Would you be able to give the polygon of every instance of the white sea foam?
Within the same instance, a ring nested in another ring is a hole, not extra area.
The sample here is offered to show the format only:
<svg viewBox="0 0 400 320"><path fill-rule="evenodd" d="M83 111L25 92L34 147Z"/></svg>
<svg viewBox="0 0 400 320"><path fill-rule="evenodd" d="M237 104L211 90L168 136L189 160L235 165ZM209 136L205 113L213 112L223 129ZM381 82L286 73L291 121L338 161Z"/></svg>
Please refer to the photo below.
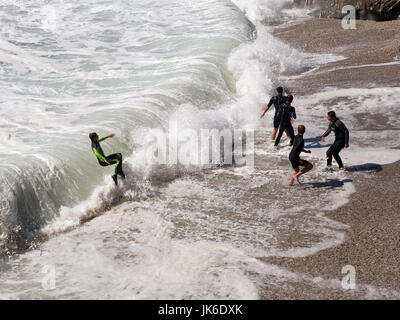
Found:
<svg viewBox="0 0 400 320"><path fill-rule="evenodd" d="M354 112L384 113L383 105L395 113L393 96L397 94L396 88L356 89L327 88L323 93L295 99L300 122L307 125L308 146L314 146L312 155L306 157L315 164L315 170L307 176L303 188L286 189L290 168L287 160L288 146L276 152L259 137L254 150L261 164L253 170L243 167L232 167L200 172L199 168L149 164L146 160L146 136L161 128L166 129L170 119L180 123L175 137L184 129L260 128L266 124L259 116L274 87L284 78L290 78L326 62L341 59L337 56L312 56L294 50L271 35L270 25L303 13L283 9L290 1L264 0L234 1L252 22L227 1L206 0L190 2L160 1L160 8L146 8L147 2L129 17L120 12L130 12L123 0L104 5L92 0L88 6L69 3L58 14L75 22L66 26L61 24L50 31L58 42L40 49L24 48L38 56L55 46L62 50L51 57L63 66L62 71L40 78L38 74L49 72L47 68L31 68L34 80L55 82L55 87L13 85L5 88L14 110L0 115L0 119L10 132L12 142L3 146L35 159L28 171L21 160L15 166L15 172L24 174L24 186L35 194L46 192L48 202L55 198L62 208L42 207L43 201L38 202L39 211L48 214L42 232L51 237L40 249L24 254L24 276L18 265L18 257L10 262L12 271L0 276L6 298L51 298L194 299L254 299L259 297L261 282L271 287L296 281L340 291L338 279L317 279L262 262L259 258L271 256L288 257L303 257L342 243L348 226L327 218L324 213L346 203L354 188L348 173L322 174L326 148L315 140L327 127L324 115L333 100L350 99L351 110L340 103L336 107L351 131L351 149L342 153L348 166L358 165L364 160L382 162L378 155L387 154L386 162L397 159L399 153L389 148L398 140L396 131L389 140L385 132L364 131L360 134L353 134L359 124ZM117 188L106 174L110 170L98 167L88 145L87 132L94 131L115 131L120 138L102 145L107 153L123 151L127 180ZM1 226L18 225L17 208L31 199L31 195L11 201L19 189L11 184L0 204L7 209L6 221ZM57 289L47 293L40 288L42 265L55 265L57 270ZM27 112L23 105L28 102L33 116L28 122L19 112ZM26 34L17 32L12 36L21 42L27 40ZM368 149L362 144L365 137L375 137ZM120 18L126 26L122 32L117 24ZM288 244L286 236L300 234ZM38 33L44 43L50 35ZM6 239L8 230L0 230L1 237ZM381 289L371 288L376 294L380 297ZM29 24L33 16L29 15L24 23ZM20 98L24 89L29 98ZM395 115L387 116L396 125ZM161 16L168 20L159 25Z"/></svg>
<svg viewBox="0 0 400 320"><path fill-rule="evenodd" d="M302 61L303 54L283 43L271 35L267 26L258 23L257 30L257 36L253 41L243 44L233 51L228 60L227 65L234 78L236 90L236 98L228 103L221 99L222 104L211 106L210 110L206 110L191 103L182 104L167 117L170 122L178 122L179 126L174 134L179 137L182 131L188 128L198 130L207 128L221 130L225 128L253 128L260 123L259 118L260 107L266 100L266 92L270 92L278 80L279 75L288 75L302 72L306 67L306 63ZM70 209L63 207L60 215L55 222L56 227L48 226L43 231L56 230L61 232L63 224L67 230L72 224L77 225L81 219L85 219L85 215L99 214L124 193L129 193L136 184L121 187L125 190L121 192L112 192L113 188L109 181L107 186L97 188L89 200ZM147 145L142 143L145 139L136 142L140 147L136 149L133 155L127 159L126 164L134 174L133 179L138 181L160 173L153 171L157 168L145 161L147 149ZM152 134L152 129L139 127L132 132L132 141L136 140L138 136L145 137ZM278 12L279 8L273 8L274 14ZM71 220L71 211L75 217ZM170 168L163 166L164 170Z"/></svg>
<svg viewBox="0 0 400 320"><path fill-rule="evenodd" d="M257 299L262 282L268 285L268 289L287 288L296 283L305 283L320 290L335 291L342 292L341 279L313 277L306 274L296 273L284 268L262 262L247 253L228 244L205 241L188 241L172 237L175 226L158 215L139 208L135 208L130 204L124 204L105 215L67 234L51 239L39 250L32 251L24 255L24 271L35 275L33 279L28 283L14 272L17 266L13 265L4 282L3 297L10 299L46 298L50 297L67 299L77 297L88 299L95 297L106 299ZM359 284L352 293L355 297L395 299L399 297L399 292L369 285ZM47 291L42 288L42 266L55 266L57 290Z"/></svg>

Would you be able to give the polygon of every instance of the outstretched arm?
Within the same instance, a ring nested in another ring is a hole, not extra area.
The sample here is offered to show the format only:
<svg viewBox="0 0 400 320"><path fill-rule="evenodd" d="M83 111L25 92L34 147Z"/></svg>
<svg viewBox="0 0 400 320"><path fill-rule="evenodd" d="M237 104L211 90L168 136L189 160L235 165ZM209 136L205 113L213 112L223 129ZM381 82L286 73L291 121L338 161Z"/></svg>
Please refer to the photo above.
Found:
<svg viewBox="0 0 400 320"><path fill-rule="evenodd" d="M112 134L108 134L110 135L104 137L100 139L99 138L99 142L102 142L108 139L109 138L111 138L115 136L113 133Z"/></svg>
<svg viewBox="0 0 400 320"><path fill-rule="evenodd" d="M262 114L260 118L263 118L268 110L269 110L269 108L271 107L267 106Z"/></svg>
<svg viewBox="0 0 400 320"><path fill-rule="evenodd" d="M304 139L300 146L301 148L301 152L307 153L311 153L311 151L310 150L306 150L304 147Z"/></svg>
<svg viewBox="0 0 400 320"><path fill-rule="evenodd" d="M265 109L260 118L263 118L268 110L269 110L273 103L273 99L275 98L271 98L268 104Z"/></svg>
<svg viewBox="0 0 400 320"><path fill-rule="evenodd" d="M332 131L332 124L330 124L326 132L322 135L321 140L323 142L325 142L325 137L327 137Z"/></svg>

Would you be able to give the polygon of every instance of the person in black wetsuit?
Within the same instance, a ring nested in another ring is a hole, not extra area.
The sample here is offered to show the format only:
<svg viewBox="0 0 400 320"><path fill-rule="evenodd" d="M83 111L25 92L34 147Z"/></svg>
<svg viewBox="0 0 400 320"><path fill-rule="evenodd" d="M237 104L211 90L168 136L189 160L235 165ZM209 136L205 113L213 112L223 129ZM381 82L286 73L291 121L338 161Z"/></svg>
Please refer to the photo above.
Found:
<svg viewBox="0 0 400 320"><path fill-rule="evenodd" d="M271 140L271 141L275 141L276 134L278 130L280 123L280 116L281 106L285 103L286 99L286 98L283 94L283 88L279 86L276 90L276 95L271 98L260 118L263 118L268 110L270 109L273 104L275 111L273 123L274 128L272 133Z"/></svg>
<svg viewBox="0 0 400 320"><path fill-rule="evenodd" d="M289 158L290 161L294 170L294 171L290 179L289 186L293 186L294 180L301 184L299 177L313 169L313 165L309 162L300 158L301 152L310 153L312 152L304 149L304 141L303 136L305 132L305 125L299 125L298 130L298 135L294 138L293 147L290 153ZM300 166L305 167L300 171Z"/></svg>
<svg viewBox="0 0 400 320"><path fill-rule="evenodd" d="M116 165L115 169L114 174L112 178L115 184L118 185L118 180L117 176L120 175L125 180L125 175L122 169L122 154L118 153L107 156L105 156L103 151L99 143L106 140L106 139L114 137L114 133L100 139L97 133L89 133L89 137L92 142L91 146L93 151L97 158L100 165L105 166Z"/></svg>
<svg viewBox="0 0 400 320"><path fill-rule="evenodd" d="M327 154L327 168L329 171L332 167L332 157L335 159L339 166L339 169L343 169L344 167L341 157L339 155L343 148L349 148L349 132L347 128L342 121L338 119L334 111L329 111L327 117L330 124L327 131L322 135L321 140L323 142L325 142L325 139L333 130L335 134L335 140L332 146L328 149Z"/></svg>
<svg viewBox="0 0 400 320"><path fill-rule="evenodd" d="M275 146L276 148L279 144L284 131L286 131L288 136L291 140L290 145L293 145L294 134L294 130L292 125L292 121L297 118L295 109L291 104L293 100L293 95L288 95L285 103L283 104L280 116L280 121L279 132L277 137L275 141Z"/></svg>

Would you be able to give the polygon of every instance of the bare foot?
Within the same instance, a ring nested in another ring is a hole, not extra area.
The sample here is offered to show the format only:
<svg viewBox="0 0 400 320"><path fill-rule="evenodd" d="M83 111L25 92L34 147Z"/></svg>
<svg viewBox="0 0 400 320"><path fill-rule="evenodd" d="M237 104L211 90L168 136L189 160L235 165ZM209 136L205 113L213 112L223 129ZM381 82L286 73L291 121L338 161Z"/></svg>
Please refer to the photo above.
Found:
<svg viewBox="0 0 400 320"><path fill-rule="evenodd" d="M293 176L292 175L289 181L289 186L293 186L294 182L294 180L295 180Z"/></svg>
<svg viewBox="0 0 400 320"><path fill-rule="evenodd" d="M299 179L299 176L294 176L294 179L299 185L303 185L302 184Z"/></svg>

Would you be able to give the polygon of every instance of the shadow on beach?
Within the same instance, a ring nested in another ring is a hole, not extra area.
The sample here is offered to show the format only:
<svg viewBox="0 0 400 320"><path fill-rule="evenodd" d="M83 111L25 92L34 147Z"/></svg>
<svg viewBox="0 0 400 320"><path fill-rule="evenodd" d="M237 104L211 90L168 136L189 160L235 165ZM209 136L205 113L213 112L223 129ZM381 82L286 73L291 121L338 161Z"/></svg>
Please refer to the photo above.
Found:
<svg viewBox="0 0 400 320"><path fill-rule="evenodd" d="M338 179L328 179L328 180L324 182L304 183L304 186L307 188L320 188L333 189L343 187L344 184L353 182L353 180L349 179L340 180Z"/></svg>
<svg viewBox="0 0 400 320"><path fill-rule="evenodd" d="M346 183L353 182L353 180L351 179L346 179L342 180L336 179L328 179L328 180L324 182L304 183L304 186L306 186L306 188L321 188L332 189L341 187ZM372 163L366 163L368 164L357 165L351 166L346 168L346 172L379 172L383 170L382 166L378 164Z"/></svg>
<svg viewBox="0 0 400 320"><path fill-rule="evenodd" d="M373 172L379 172L383 170L382 166L378 164L372 163L366 163L368 164L357 165L351 166L346 168L346 171L349 172L364 172L368 171Z"/></svg>
<svg viewBox="0 0 400 320"><path fill-rule="evenodd" d="M321 137L317 137L313 138L310 138L304 139L305 144L307 143L309 144L305 145L305 148L309 149L324 148L328 148L333 145L331 144L321 144Z"/></svg>

